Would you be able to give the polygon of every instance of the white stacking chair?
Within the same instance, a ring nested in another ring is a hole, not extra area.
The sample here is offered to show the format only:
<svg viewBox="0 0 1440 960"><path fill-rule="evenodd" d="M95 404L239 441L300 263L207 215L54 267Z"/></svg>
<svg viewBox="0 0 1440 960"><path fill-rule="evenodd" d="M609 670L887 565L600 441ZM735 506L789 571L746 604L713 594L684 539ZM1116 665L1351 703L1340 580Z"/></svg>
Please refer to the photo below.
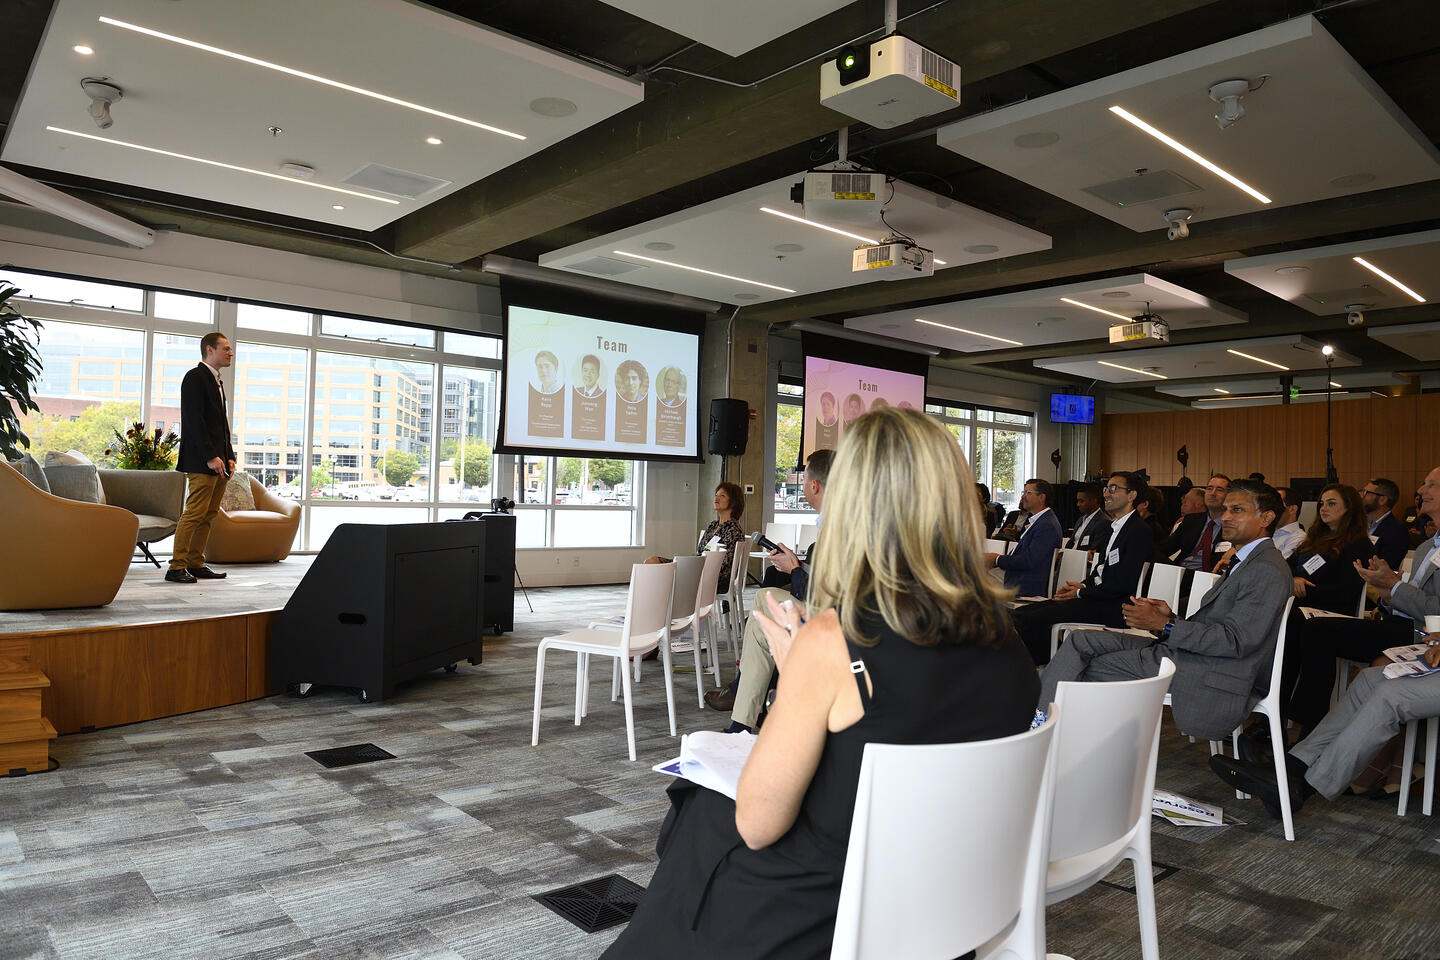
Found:
<svg viewBox="0 0 1440 960"><path fill-rule="evenodd" d="M1086 574L1090 551L1065 548L1056 549L1057 561L1053 566L1048 588L1048 596L1053 596L1058 588L1068 582L1083 580Z"/></svg>
<svg viewBox="0 0 1440 960"><path fill-rule="evenodd" d="M1204 600L1208 593L1221 580L1221 574L1207 573L1200 571L1195 571L1192 576L1190 592L1186 608L1185 616L1187 619L1195 614L1203 604Z"/></svg>
<svg viewBox="0 0 1440 960"><path fill-rule="evenodd" d="M1426 720L1426 748L1424 782L1422 793L1422 813L1427 816L1432 815L1435 790L1437 751L1437 737L1440 733L1440 717L1431 717ZM1406 816L1410 791L1417 732L1422 721L1415 718L1407 724L1397 814L1401 816Z"/></svg>
<svg viewBox="0 0 1440 960"><path fill-rule="evenodd" d="M770 522L766 524L765 533L766 538L775 543L790 546L798 552L795 546L798 532L798 524L786 522ZM771 552L763 548L749 551L749 557L760 559L762 564L762 574Z"/></svg>
<svg viewBox="0 0 1440 960"><path fill-rule="evenodd" d="M816 541L818 534L818 524L798 524L794 549L797 555L803 555L805 551L811 548Z"/></svg>
<svg viewBox="0 0 1440 960"><path fill-rule="evenodd" d="M670 634L673 643L695 624L699 589L707 559L710 553L697 556L678 556L674 558L675 578L672 590L672 604ZM703 671L701 665L701 635L697 628L692 639L697 683L697 700L703 710ZM620 688L619 672L625 667L620 658L616 658L613 667L611 701L617 700ZM620 630L624 619L592 622L588 629ZM639 681L641 673L641 658L637 656L634 660L634 678ZM717 687L719 684L717 664L714 668ZM586 690L584 707L588 708L588 689ZM588 710L582 708L582 717L588 715Z"/></svg>
<svg viewBox="0 0 1440 960"><path fill-rule="evenodd" d="M727 631L731 644L732 654L738 658L743 635L745 617L744 602L744 589L749 557L738 543L732 553L732 561L729 582L718 601L722 603Z"/></svg>
<svg viewBox="0 0 1440 960"><path fill-rule="evenodd" d="M1050 906L1084 892L1106 876L1121 860L1129 859L1133 866L1143 960L1160 960L1152 874L1151 839L1152 805L1163 701L1176 668L1170 659L1162 657L1157 677L1131 681L1099 683L1062 682L1058 686L1055 704L1059 718L1053 746L1054 780L1045 901Z"/></svg>
<svg viewBox="0 0 1440 960"><path fill-rule="evenodd" d="M979 957L1043 958L1044 839L1048 831L1050 746L1058 717L1053 709L1049 720L1035 730L1002 739L942 745L865 745L831 949L831 960L948 960L975 948ZM977 791L975 784L1004 785Z"/></svg>
<svg viewBox="0 0 1440 960"><path fill-rule="evenodd" d="M1281 616L1274 652L1269 689L1265 697L1254 707L1253 712L1263 714L1268 718L1271 743L1276 746L1274 757L1276 776L1282 812L1282 821L1286 841L1294 841L1293 818L1289 800L1288 774L1285 761L1283 705L1280 696L1280 680L1285 648L1288 620L1294 601L1293 595L1287 601ZM1232 736L1233 755L1239 757L1238 741L1243 729L1243 722L1234 729ZM1237 798L1244 799L1249 795L1237 790Z"/></svg>
<svg viewBox="0 0 1440 960"><path fill-rule="evenodd" d="M1351 669L1355 662L1342 657L1336 657L1336 674L1331 701L1332 705L1338 702L1345 694L1350 679ZM1360 619L1364 617L1367 600L1367 590L1361 589L1354 618Z"/></svg>
<svg viewBox="0 0 1440 960"><path fill-rule="evenodd" d="M587 629L542 639L537 654L532 733L532 746L538 746L545 657L551 649L571 651L576 654L575 725L579 726L587 708L588 670L590 655L613 657L622 663L660 647L671 736L676 735L671 664L670 631L673 590L677 567L674 563L633 565L623 624L619 630ZM622 668L618 672L623 687L625 720L630 761L636 760L630 671Z"/></svg>
<svg viewBox="0 0 1440 960"><path fill-rule="evenodd" d="M997 554L1001 556L1008 554L1011 542L1005 540L986 538L983 543L983 552Z"/></svg>
<svg viewBox="0 0 1440 960"><path fill-rule="evenodd" d="M694 620L692 626L697 647L703 643L708 650L712 670L717 687L721 683L718 662L719 618L718 610L719 602L717 595L720 571L726 555L720 551L712 551L703 554L704 564L696 595ZM703 694L700 701L703 709Z"/></svg>
<svg viewBox="0 0 1440 960"><path fill-rule="evenodd" d="M1051 632L1051 657L1053 658L1062 642L1066 639L1071 631L1081 629L1091 629L1114 630L1121 632L1128 632L1123 628L1116 628L1107 626L1103 624L1072 622L1064 622L1053 625ZM1148 592L1141 594L1140 585L1145 583L1147 572L1151 569L1152 563L1143 563L1137 583L1131 588L1130 595L1138 595L1151 596ZM1171 598L1172 610L1179 599ZM1166 582L1163 578L1160 586L1165 586Z"/></svg>
<svg viewBox="0 0 1440 960"><path fill-rule="evenodd" d="M1149 573L1149 581L1145 589L1145 597L1164 600L1172 611L1179 611L1182 585L1186 569L1180 566L1164 563L1156 563L1151 565Z"/></svg>

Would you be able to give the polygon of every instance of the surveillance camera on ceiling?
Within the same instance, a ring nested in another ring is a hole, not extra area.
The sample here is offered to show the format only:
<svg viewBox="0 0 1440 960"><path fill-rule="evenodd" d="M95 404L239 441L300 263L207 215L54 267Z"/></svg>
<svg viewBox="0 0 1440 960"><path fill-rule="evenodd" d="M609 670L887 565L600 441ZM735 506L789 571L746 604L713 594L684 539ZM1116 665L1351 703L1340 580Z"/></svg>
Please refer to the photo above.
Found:
<svg viewBox="0 0 1440 960"><path fill-rule="evenodd" d="M1169 226L1167 234L1169 241L1182 240L1188 238L1189 234L1188 222L1194 214L1194 210L1187 208L1175 208L1164 212L1163 217Z"/></svg>
<svg viewBox="0 0 1440 960"><path fill-rule="evenodd" d="M113 124L110 108L111 104L123 98L123 91L106 77L88 77L81 80L82 91L92 99L88 111L98 128L104 130L109 129Z"/></svg>
<svg viewBox="0 0 1440 960"><path fill-rule="evenodd" d="M1246 115L1246 110L1240 102L1252 89L1249 79L1232 79L1213 84L1208 91L1209 98L1221 105L1214 117L1220 129L1226 129Z"/></svg>
<svg viewBox="0 0 1440 960"><path fill-rule="evenodd" d="M1365 324L1364 308L1368 307L1368 304L1348 304L1346 307L1347 314L1346 315L1347 324L1351 326L1359 326Z"/></svg>

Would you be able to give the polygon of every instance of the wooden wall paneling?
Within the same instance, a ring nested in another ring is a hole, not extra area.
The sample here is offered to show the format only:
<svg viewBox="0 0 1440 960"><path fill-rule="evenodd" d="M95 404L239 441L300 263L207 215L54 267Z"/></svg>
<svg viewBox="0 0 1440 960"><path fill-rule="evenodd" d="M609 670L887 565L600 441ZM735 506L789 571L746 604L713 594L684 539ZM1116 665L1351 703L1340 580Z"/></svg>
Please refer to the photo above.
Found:
<svg viewBox="0 0 1440 960"><path fill-rule="evenodd" d="M1341 482L1359 488L1371 477L1378 458L1374 458L1369 439L1369 430L1371 415L1370 400L1346 400L1332 403L1334 421L1333 428L1336 465ZM1389 401L1376 402L1381 405L1389 405Z"/></svg>
<svg viewBox="0 0 1440 960"><path fill-rule="evenodd" d="M259 699L269 694L268 683L268 652L270 631L279 614L278 610L264 613L253 614L245 618L246 628L246 699Z"/></svg>
<svg viewBox="0 0 1440 960"><path fill-rule="evenodd" d="M1190 458L1186 474L1195 485L1203 485L1207 478L1200 478L1196 475L1208 468L1204 465L1209 462L1211 439L1213 428L1213 411L1192 411L1182 414L1177 424L1174 439L1174 445L1169 455L1176 468L1178 481L1180 464L1174 458L1176 452L1181 445L1185 445Z"/></svg>
<svg viewBox="0 0 1440 960"><path fill-rule="evenodd" d="M27 672L32 669L30 658L30 642L28 638L22 637L0 638L0 674L10 673Z"/></svg>

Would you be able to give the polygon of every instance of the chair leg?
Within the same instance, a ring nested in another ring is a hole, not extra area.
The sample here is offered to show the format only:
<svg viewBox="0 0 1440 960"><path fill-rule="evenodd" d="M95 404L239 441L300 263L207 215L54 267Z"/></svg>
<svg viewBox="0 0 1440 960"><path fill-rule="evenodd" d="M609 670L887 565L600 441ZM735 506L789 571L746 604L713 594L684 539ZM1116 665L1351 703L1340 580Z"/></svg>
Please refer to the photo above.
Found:
<svg viewBox="0 0 1440 960"><path fill-rule="evenodd" d="M1238 739L1241 733L1241 727L1237 727L1232 733L1232 756L1238 760L1240 756L1240 752L1238 746ZM1238 790L1236 790L1236 799L1249 799L1250 795Z"/></svg>
<svg viewBox="0 0 1440 960"><path fill-rule="evenodd" d="M547 648L543 640L537 652L536 675L532 727L532 746L538 745L540 724L541 696L544 674L544 661Z"/></svg>
<svg viewBox="0 0 1440 960"><path fill-rule="evenodd" d="M704 706L704 674L701 664L702 629L700 621L696 620L691 626L692 640L692 649L697 687L697 699L699 708L703 710Z"/></svg>
<svg viewBox="0 0 1440 960"><path fill-rule="evenodd" d="M1407 813L1411 782L1416 739L1419 726L1419 720L1410 720L1406 726L1397 815L1403 817Z"/></svg>
<svg viewBox="0 0 1440 960"><path fill-rule="evenodd" d="M162 566L159 562L153 555L149 548L147 543L141 542L137 542L136 546L142 551L144 558L154 565L157 569Z"/></svg>
<svg viewBox="0 0 1440 960"><path fill-rule="evenodd" d="M575 689L574 725L580 726L583 714L584 666L585 653L580 652L576 652Z"/></svg>
<svg viewBox="0 0 1440 960"><path fill-rule="evenodd" d="M670 636L668 630L662 635L662 652L661 659L664 676L670 733L672 737L676 736L676 720L673 689L673 668ZM697 688L699 684L698 670L697 672ZM703 695L701 701L703 709Z"/></svg>
<svg viewBox="0 0 1440 960"><path fill-rule="evenodd" d="M1285 748L1284 732L1281 717L1277 714L1269 715L1269 722L1272 744L1274 748L1274 759L1285 839L1289 841L1294 841L1293 813L1291 809Z"/></svg>
<svg viewBox="0 0 1440 960"><path fill-rule="evenodd" d="M624 708L629 758L633 762L636 758L636 753L632 704L632 686L629 671L622 671Z"/></svg>
<svg viewBox="0 0 1440 960"><path fill-rule="evenodd" d="M1153 883L1153 873L1150 855L1132 857L1137 904L1137 908L1142 954L1142 960L1160 960L1158 940L1158 928Z"/></svg>
<svg viewBox="0 0 1440 960"><path fill-rule="evenodd" d="M1427 737L1425 769L1425 780L1423 788L1422 812L1426 816L1432 815L1435 792L1435 788L1437 753L1437 736L1440 736L1440 717L1430 717L1427 722L1426 733Z"/></svg>
<svg viewBox="0 0 1440 960"><path fill-rule="evenodd" d="M612 673L612 690L611 701L614 702L618 699L620 687L620 672L627 668L624 656L614 658Z"/></svg>

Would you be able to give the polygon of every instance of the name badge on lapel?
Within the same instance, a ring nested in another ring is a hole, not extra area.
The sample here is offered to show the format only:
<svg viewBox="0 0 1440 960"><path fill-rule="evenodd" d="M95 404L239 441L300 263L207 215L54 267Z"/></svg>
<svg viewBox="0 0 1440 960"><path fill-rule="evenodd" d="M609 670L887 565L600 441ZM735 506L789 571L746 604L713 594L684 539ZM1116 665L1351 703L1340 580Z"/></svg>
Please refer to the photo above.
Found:
<svg viewBox="0 0 1440 960"><path fill-rule="evenodd" d="M1118 548L1109 550L1106 557L1106 565L1115 565L1119 563L1120 555Z"/></svg>
<svg viewBox="0 0 1440 960"><path fill-rule="evenodd" d="M1319 569L1324 566L1326 561L1322 556L1317 555L1313 556L1302 565L1302 569L1308 574L1313 574Z"/></svg>
<svg viewBox="0 0 1440 960"><path fill-rule="evenodd" d="M1223 553L1231 549L1232 545L1229 541L1222 540L1214 544L1213 548L1213 552L1218 553Z"/></svg>

